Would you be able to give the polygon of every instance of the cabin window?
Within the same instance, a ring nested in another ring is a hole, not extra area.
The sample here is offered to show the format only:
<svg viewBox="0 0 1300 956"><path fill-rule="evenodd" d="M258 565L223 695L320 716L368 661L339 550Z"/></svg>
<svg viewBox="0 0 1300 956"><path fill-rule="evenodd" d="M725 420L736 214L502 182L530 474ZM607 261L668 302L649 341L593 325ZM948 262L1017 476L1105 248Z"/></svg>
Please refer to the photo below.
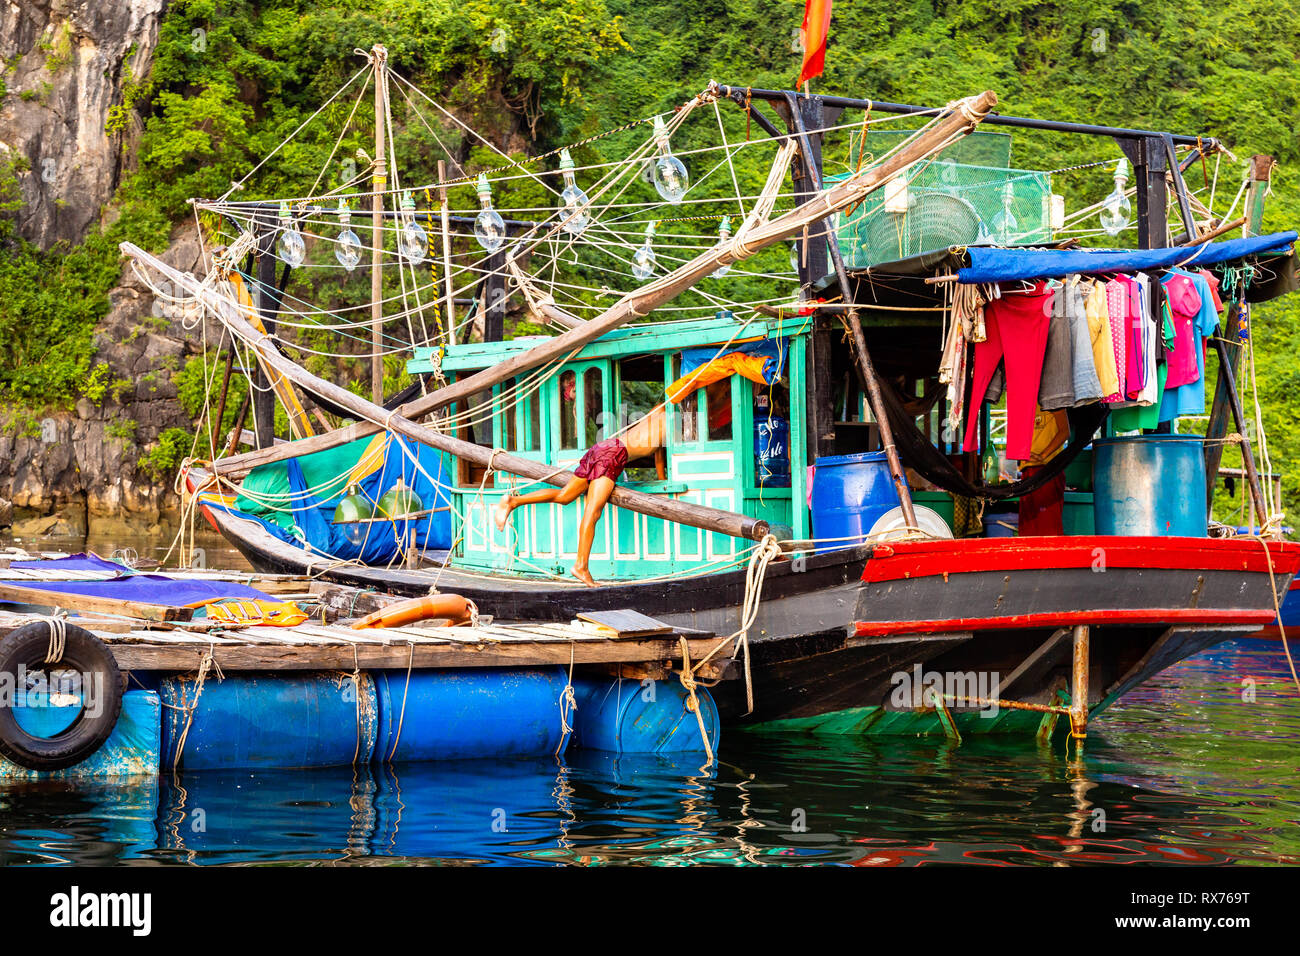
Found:
<svg viewBox="0 0 1300 956"><path fill-rule="evenodd" d="M495 447L493 432L493 393L488 389L474 394L455 404L454 410L459 424L456 430L457 438L488 448ZM476 465L463 458L458 458L458 482L463 485L476 485L481 482L486 470L483 466Z"/></svg>
<svg viewBox="0 0 1300 956"><path fill-rule="evenodd" d="M698 398L698 391L692 391L679 402L675 403L675 424L674 441L678 443L691 443L699 441L698 414L699 405ZM673 357L673 382L681 378L682 359L681 354L679 353Z"/></svg>
<svg viewBox="0 0 1300 956"><path fill-rule="evenodd" d="M524 424L524 432L520 448L527 451L542 451L541 439L542 428L540 410L540 396L536 391L523 399L521 416Z"/></svg>
<svg viewBox="0 0 1300 956"><path fill-rule="evenodd" d="M719 381L712 383L704 388L706 408L706 426L709 441L729 441L732 436L732 408L731 399L732 375Z"/></svg>
<svg viewBox="0 0 1300 956"><path fill-rule="evenodd" d="M517 423L517 404L518 397L515 392L516 380L512 378L506 380L499 389L497 402L501 431L502 447L507 450L514 451L519 449L518 441L519 437Z"/></svg>
<svg viewBox="0 0 1300 956"><path fill-rule="evenodd" d="M665 393L663 356L651 355L625 359L619 363L619 403L617 419L620 430L626 434L638 427L638 433L634 437L653 433L653 425L645 419L663 404ZM625 471L628 480L633 482L663 480L666 476L666 450L661 446L655 452L628 461Z"/></svg>
<svg viewBox="0 0 1300 956"><path fill-rule="evenodd" d="M603 397L603 375L601 369L593 367L587 369L583 375L584 402L583 417L585 447L589 448L603 439L604 432Z"/></svg>
<svg viewBox="0 0 1300 956"><path fill-rule="evenodd" d="M560 449L578 449L576 373L572 371L566 371L561 374L559 381L560 396L559 403Z"/></svg>

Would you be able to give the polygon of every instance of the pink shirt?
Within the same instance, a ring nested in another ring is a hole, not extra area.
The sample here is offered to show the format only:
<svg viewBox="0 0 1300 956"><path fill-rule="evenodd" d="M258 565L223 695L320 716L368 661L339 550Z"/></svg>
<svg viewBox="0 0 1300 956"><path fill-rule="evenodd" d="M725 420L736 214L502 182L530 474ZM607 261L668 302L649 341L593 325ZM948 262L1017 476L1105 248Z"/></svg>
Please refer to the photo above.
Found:
<svg viewBox="0 0 1300 956"><path fill-rule="evenodd" d="M1111 332L1119 387L1117 392L1102 399L1106 403L1126 401L1127 363L1127 354L1126 343L1129 325L1128 314L1129 295L1127 286L1116 280L1112 280L1105 285L1106 293L1108 320Z"/></svg>
<svg viewBox="0 0 1300 956"><path fill-rule="evenodd" d="M1201 344L1196 326L1201 307L1201 297L1191 276L1173 273L1163 280L1175 328L1175 344L1167 359L1166 390L1196 382L1201 375L1197 354Z"/></svg>

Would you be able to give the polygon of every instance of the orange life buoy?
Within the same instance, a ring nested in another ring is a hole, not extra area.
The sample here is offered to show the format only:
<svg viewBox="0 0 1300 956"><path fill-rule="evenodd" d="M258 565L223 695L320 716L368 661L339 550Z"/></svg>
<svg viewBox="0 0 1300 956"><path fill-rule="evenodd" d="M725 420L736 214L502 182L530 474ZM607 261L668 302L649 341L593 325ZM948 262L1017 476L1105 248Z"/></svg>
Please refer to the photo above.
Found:
<svg viewBox="0 0 1300 956"><path fill-rule="evenodd" d="M453 624L464 624L469 622L476 607L469 599L453 594L438 594L395 603L370 614L350 626L354 629L364 629L378 627L397 627L423 620L442 618L447 619Z"/></svg>

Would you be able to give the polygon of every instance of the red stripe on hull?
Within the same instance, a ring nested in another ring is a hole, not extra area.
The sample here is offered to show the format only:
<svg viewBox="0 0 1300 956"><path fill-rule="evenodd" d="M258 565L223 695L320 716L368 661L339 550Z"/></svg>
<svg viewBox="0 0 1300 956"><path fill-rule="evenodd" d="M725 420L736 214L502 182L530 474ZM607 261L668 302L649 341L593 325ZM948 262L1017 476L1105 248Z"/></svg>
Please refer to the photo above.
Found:
<svg viewBox="0 0 1300 956"><path fill-rule="evenodd" d="M1248 609L1220 611L1184 608L1144 609L1106 609L1091 611L1065 611L991 617L920 621L856 622L855 627L857 636L866 637L1004 629L1016 629L1058 627L1082 624L1099 625L1171 625L1177 623L1210 624L1258 624L1272 622L1273 612Z"/></svg>
<svg viewBox="0 0 1300 956"><path fill-rule="evenodd" d="M1084 537L1042 537L1018 539L974 539L887 543L876 546L864 569L863 581L871 583L968 572L1090 568L1102 564L1107 568L1130 568L1160 570L1217 570L1268 573L1271 558L1274 573L1288 579L1300 568L1300 543L1268 542L1268 553L1258 540L1143 537L1088 536Z"/></svg>

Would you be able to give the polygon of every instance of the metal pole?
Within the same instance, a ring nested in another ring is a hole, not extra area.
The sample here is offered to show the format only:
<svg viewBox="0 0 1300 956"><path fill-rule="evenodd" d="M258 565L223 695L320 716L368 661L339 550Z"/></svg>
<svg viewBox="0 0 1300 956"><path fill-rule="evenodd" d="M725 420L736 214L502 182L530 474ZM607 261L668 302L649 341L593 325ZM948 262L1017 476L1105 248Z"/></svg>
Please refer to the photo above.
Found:
<svg viewBox="0 0 1300 956"><path fill-rule="evenodd" d="M372 331L371 386L373 403L383 405L382 310L382 255L384 240L382 225L383 197L387 181L386 140L386 74L387 52L384 46L377 44L372 49L375 77L375 149L372 204L372 304L371 309Z"/></svg>
<svg viewBox="0 0 1300 956"><path fill-rule="evenodd" d="M1072 737L1080 740L1086 737L1088 717L1088 706L1089 652L1090 630L1089 625L1078 625L1074 627L1073 642L1072 686L1069 713Z"/></svg>
<svg viewBox="0 0 1300 956"><path fill-rule="evenodd" d="M990 112L983 122L994 125L1089 135L1137 139L1166 135L1158 131L1048 120L1011 116ZM937 114L943 112L940 108L818 94L826 107L842 109L870 109L871 111L902 115L917 114ZM807 95L795 92L736 86L720 85L716 88L725 96L743 105L745 98L782 102L790 95L801 97ZM1178 145L1217 147L1219 142L1213 138L1182 134L1170 134L1173 142Z"/></svg>

